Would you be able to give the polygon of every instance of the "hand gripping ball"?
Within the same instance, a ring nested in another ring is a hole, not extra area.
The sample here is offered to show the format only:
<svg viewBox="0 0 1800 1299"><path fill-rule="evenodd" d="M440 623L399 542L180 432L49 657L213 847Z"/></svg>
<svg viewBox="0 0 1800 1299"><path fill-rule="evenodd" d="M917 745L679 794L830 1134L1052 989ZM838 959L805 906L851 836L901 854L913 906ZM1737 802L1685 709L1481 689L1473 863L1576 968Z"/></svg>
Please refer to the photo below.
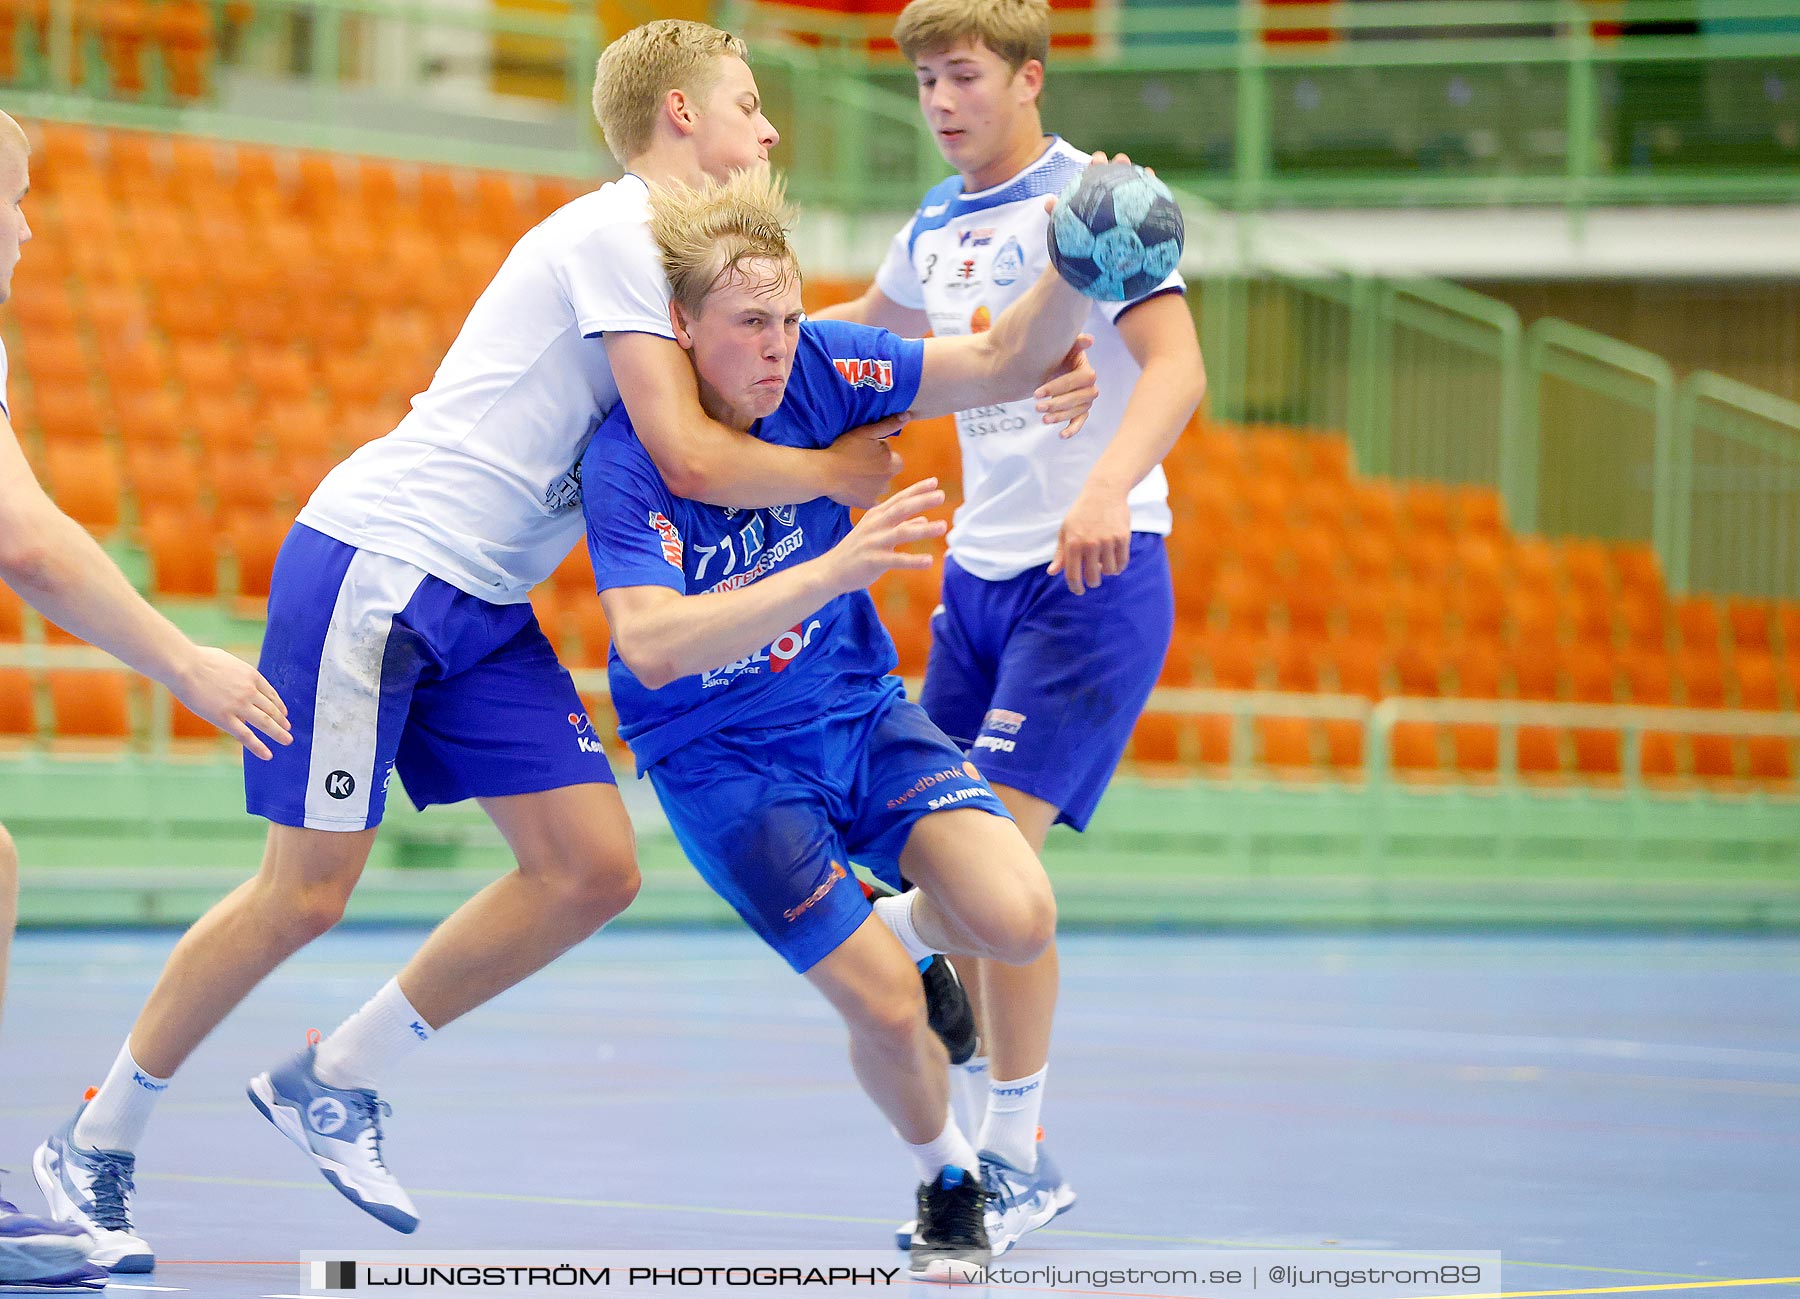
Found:
<svg viewBox="0 0 1800 1299"><path fill-rule="evenodd" d="M1167 186L1134 163L1093 163L1062 192L1046 232L1050 260L1062 277L1085 296L1104 301L1129 301L1149 293L1175 269L1182 253L1184 228L1181 212Z"/></svg>

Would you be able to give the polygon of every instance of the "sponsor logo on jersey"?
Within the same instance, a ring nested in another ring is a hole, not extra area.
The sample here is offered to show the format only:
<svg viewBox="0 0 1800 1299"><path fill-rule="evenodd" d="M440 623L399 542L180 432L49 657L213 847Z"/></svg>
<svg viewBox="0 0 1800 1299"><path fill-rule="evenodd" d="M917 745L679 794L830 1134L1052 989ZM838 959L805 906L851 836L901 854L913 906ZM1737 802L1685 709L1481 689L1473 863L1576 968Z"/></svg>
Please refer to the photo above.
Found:
<svg viewBox="0 0 1800 1299"><path fill-rule="evenodd" d="M802 915L825 897L836 885L839 881L847 877L847 872L842 864L832 859L827 877L802 903L783 911L784 918L790 923L797 921Z"/></svg>
<svg viewBox="0 0 1800 1299"><path fill-rule="evenodd" d="M962 247L984 247L990 245L997 231L993 227L965 229L958 234L958 245Z"/></svg>
<svg viewBox="0 0 1800 1299"><path fill-rule="evenodd" d="M1014 735L1018 734L1026 718L1024 714L996 708L989 710L984 719L983 729Z"/></svg>
<svg viewBox="0 0 1800 1299"><path fill-rule="evenodd" d="M893 374L891 361L877 358L840 358L832 361L840 376L854 387L868 387L877 391L887 391L893 388Z"/></svg>
<svg viewBox="0 0 1800 1299"><path fill-rule="evenodd" d="M985 791L978 788L967 787L930 799L927 804L927 808L932 811L939 810L982 797Z"/></svg>
<svg viewBox="0 0 1800 1299"><path fill-rule="evenodd" d="M896 809L903 806L920 794L941 784L962 782L967 779L979 779L972 764L966 764L961 768L948 768L921 776L916 782L901 794L887 800L887 809Z"/></svg>
<svg viewBox="0 0 1800 1299"><path fill-rule="evenodd" d="M766 664L770 673L780 673L809 646L822 625L820 620L814 619L803 625L797 625L778 637L767 647L719 668L705 670L700 674L702 690L729 684L742 677L761 674Z"/></svg>
<svg viewBox="0 0 1800 1299"><path fill-rule="evenodd" d="M543 498L546 509L553 513L558 513L578 505L581 499L581 466L578 462L572 469L548 485Z"/></svg>
<svg viewBox="0 0 1800 1299"><path fill-rule="evenodd" d="M956 414L955 419L960 435L971 438L1023 431L1029 426L1025 416L1004 405L971 408Z"/></svg>
<svg viewBox="0 0 1800 1299"><path fill-rule="evenodd" d="M1024 272L1024 256L1022 248L1016 237L1009 237L995 256L991 272L992 281L997 286L1008 286L1017 281Z"/></svg>
<svg viewBox="0 0 1800 1299"><path fill-rule="evenodd" d="M661 540L662 557L679 571L683 566L683 543L678 529L665 515L657 511L650 511L648 515L648 525L658 533Z"/></svg>
<svg viewBox="0 0 1800 1299"><path fill-rule="evenodd" d="M969 325L970 333L977 334L988 331L991 327L992 317L989 307L984 304L976 307L970 318Z"/></svg>
<svg viewBox="0 0 1800 1299"><path fill-rule="evenodd" d="M992 735L981 735L976 741L974 747L977 750L987 749L996 752L1013 752L1016 748L1016 741Z"/></svg>
<svg viewBox="0 0 1800 1299"><path fill-rule="evenodd" d="M324 778L324 790L332 798L342 800L351 797L355 790L356 782L350 772L335 769Z"/></svg>

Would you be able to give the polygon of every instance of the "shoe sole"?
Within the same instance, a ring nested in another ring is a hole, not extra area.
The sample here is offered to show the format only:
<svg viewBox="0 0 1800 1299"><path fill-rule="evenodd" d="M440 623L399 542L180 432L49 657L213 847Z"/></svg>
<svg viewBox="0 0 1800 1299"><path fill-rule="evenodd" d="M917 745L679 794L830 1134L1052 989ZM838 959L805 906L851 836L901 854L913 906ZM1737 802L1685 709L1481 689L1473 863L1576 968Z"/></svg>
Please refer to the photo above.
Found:
<svg viewBox="0 0 1800 1299"><path fill-rule="evenodd" d="M52 1219L66 1221L77 1216L76 1208L63 1189L58 1169L51 1163L56 1157L47 1143L37 1147L32 1160L34 1179L50 1207ZM125 1254L113 1259L107 1258L103 1248L87 1256L86 1261L111 1273L146 1274L154 1272L155 1258L154 1253Z"/></svg>
<svg viewBox="0 0 1800 1299"><path fill-rule="evenodd" d="M106 1288L105 1281L95 1282L12 1281L0 1280L0 1294L103 1294Z"/></svg>
<svg viewBox="0 0 1800 1299"><path fill-rule="evenodd" d="M88 1234L72 1235L62 1232L0 1237L0 1272L6 1279L0 1281L0 1285L13 1283L12 1278L56 1276L76 1270L88 1261L89 1252L95 1241Z"/></svg>
<svg viewBox="0 0 1800 1299"><path fill-rule="evenodd" d="M1073 1208L1077 1202L1079 1195L1065 1186L1054 1199L1055 1211L1047 1220L1028 1230L1037 1230ZM895 1246L901 1253L910 1251L912 1234L916 1227L916 1220L911 1220L897 1228L895 1232ZM1006 1250L995 1251L997 1256Z"/></svg>
<svg viewBox="0 0 1800 1299"><path fill-rule="evenodd" d="M966 1284L985 1284L987 1263L955 1258L936 1258L927 1261L923 1268L909 1268L909 1274L912 1280L929 1283L953 1285Z"/></svg>
<svg viewBox="0 0 1800 1299"><path fill-rule="evenodd" d="M258 1111L313 1162L327 1182L352 1204L391 1228L404 1234L412 1234L419 1225L419 1219L391 1206L371 1203L343 1178L349 1173L343 1166L322 1156L312 1149L296 1111L276 1099L269 1073L264 1073L252 1079L246 1089L246 1094Z"/></svg>

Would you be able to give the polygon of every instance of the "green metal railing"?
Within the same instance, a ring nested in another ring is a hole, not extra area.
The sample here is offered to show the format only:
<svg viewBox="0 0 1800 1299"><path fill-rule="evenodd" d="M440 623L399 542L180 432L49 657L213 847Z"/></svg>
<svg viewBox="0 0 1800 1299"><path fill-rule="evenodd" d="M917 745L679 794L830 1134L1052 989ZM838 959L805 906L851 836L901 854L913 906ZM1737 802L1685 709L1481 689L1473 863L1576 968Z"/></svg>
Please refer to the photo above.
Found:
<svg viewBox="0 0 1800 1299"><path fill-rule="evenodd" d="M1572 0L1366 0L1351 4L1198 3L1056 12L1058 34L1086 40L1086 48L1056 48L1044 107L1049 128L1158 161L1165 177L1220 205L1248 211L1276 205L1517 202L1583 205L1614 202L1784 200L1800 194L1800 19L1789 0L1632 0L1602 5ZM846 15L772 4L733 4L724 11L761 48L786 40L829 52L829 66L911 98L913 78L891 49L889 15Z"/></svg>
<svg viewBox="0 0 1800 1299"><path fill-rule="evenodd" d="M1723 590L1792 598L1800 593L1800 405L1711 372L1702 371L1686 376L1676 392L1665 524L1668 540L1659 542L1669 579L1677 589Z"/></svg>

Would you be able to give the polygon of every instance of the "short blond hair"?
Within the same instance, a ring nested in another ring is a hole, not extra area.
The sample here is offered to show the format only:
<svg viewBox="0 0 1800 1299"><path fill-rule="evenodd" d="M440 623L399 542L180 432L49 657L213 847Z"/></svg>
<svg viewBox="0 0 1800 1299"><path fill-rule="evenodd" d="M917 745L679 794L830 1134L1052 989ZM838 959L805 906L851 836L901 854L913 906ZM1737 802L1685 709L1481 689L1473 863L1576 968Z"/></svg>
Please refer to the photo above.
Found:
<svg viewBox="0 0 1800 1299"><path fill-rule="evenodd" d="M979 42L1001 57L1015 74L1030 59L1047 64L1050 39L1050 8L1048 0L911 0L900 13L892 35L909 62L947 50L967 40Z"/></svg>
<svg viewBox="0 0 1800 1299"><path fill-rule="evenodd" d="M743 274L746 261L767 260L779 264L778 287L800 278L800 271L787 237L798 212L786 199L784 182L765 169L751 169L696 189L679 185L658 186L652 191L650 230L659 248L674 300L690 314L699 314L709 293L736 275Z"/></svg>
<svg viewBox="0 0 1800 1299"><path fill-rule="evenodd" d="M594 113L610 151L623 167L645 151L652 142L657 114L668 92L677 88L698 99L711 90L718 77L718 60L723 57L747 58L747 47L740 38L706 23L671 19L648 22L630 30L607 46L598 60L592 98Z"/></svg>

